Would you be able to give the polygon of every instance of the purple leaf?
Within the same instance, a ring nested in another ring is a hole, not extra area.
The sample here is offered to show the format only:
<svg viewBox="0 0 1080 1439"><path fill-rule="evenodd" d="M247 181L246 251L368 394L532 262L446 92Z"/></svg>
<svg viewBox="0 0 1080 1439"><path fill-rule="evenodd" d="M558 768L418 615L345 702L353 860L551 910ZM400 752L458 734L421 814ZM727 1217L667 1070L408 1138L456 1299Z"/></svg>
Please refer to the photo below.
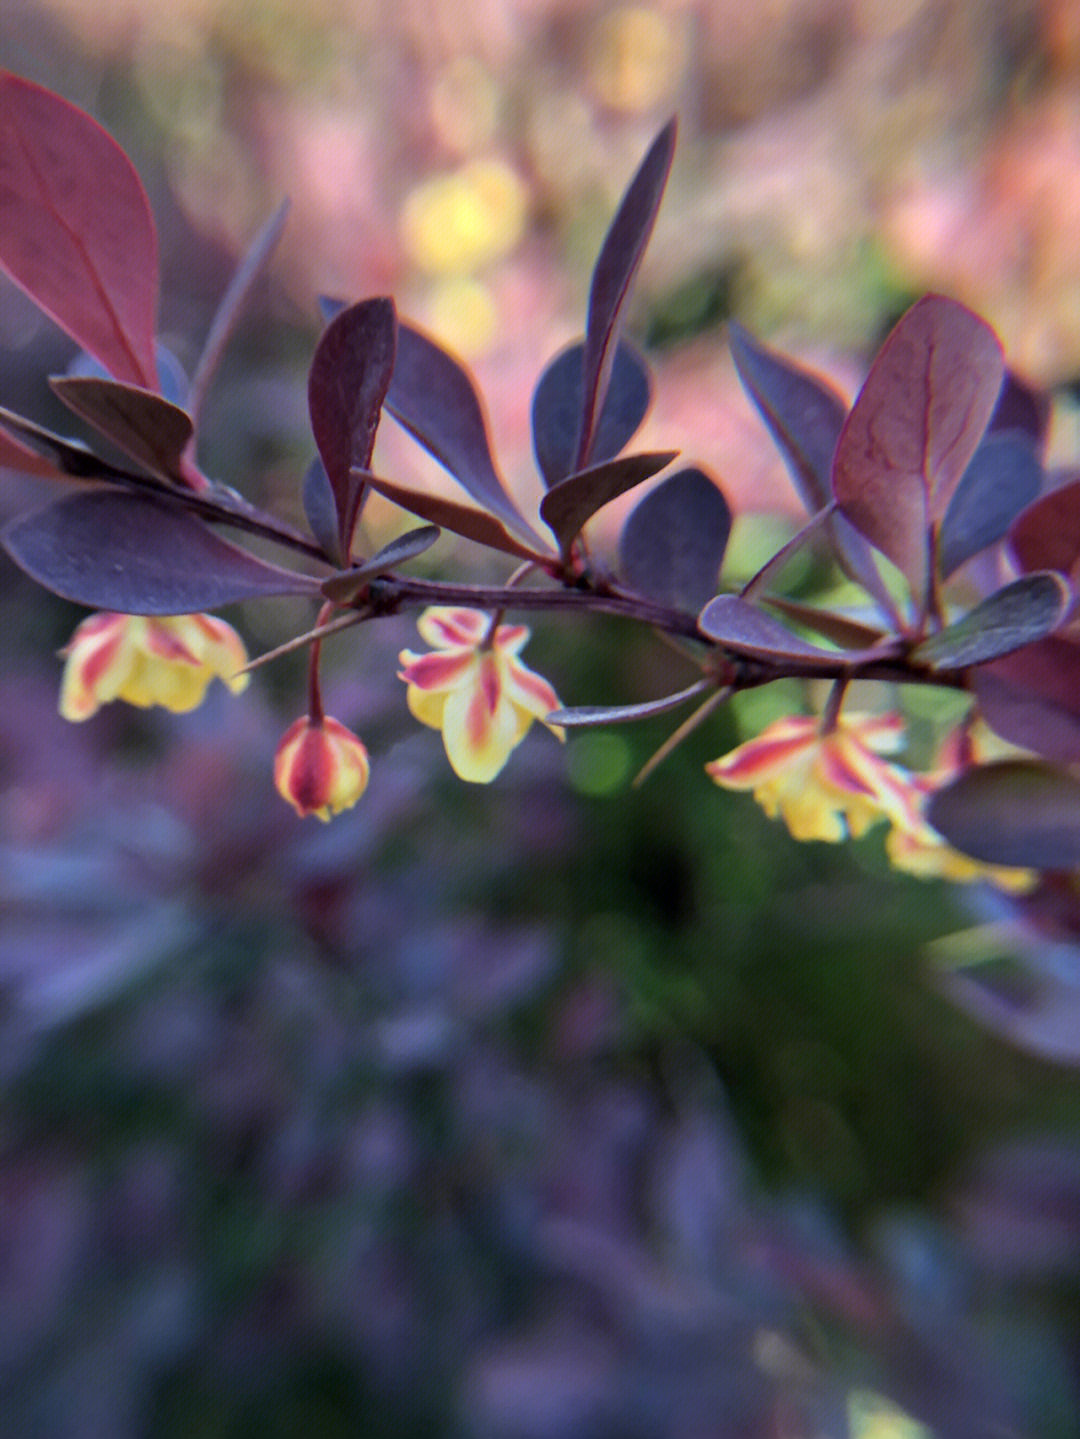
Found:
<svg viewBox="0 0 1080 1439"><path fill-rule="evenodd" d="M764 420L787 465L809 515L816 515L832 503L831 474L835 450L849 409L840 394L823 379L757 342L739 325L732 321L729 327L730 348L739 378ZM825 533L843 570L891 613L892 605L866 541L842 515L833 514L824 521Z"/></svg>
<svg viewBox="0 0 1080 1439"><path fill-rule="evenodd" d="M69 440L23 417L0 407L0 426L15 435L37 455L50 461L58 474L78 480L105 479L139 488L160 488L160 482L118 468L101 459L80 441Z"/></svg>
<svg viewBox="0 0 1080 1439"><path fill-rule="evenodd" d="M768 660L790 660L801 666L833 671L846 664L859 664L888 657L889 651L880 647L851 650L829 650L802 639L764 611L735 595L718 595L706 605L697 622L702 632L729 650Z"/></svg>
<svg viewBox="0 0 1080 1439"><path fill-rule="evenodd" d="M773 594L766 594L759 598L788 618L843 647L852 648L867 648L880 642L885 637L880 628L847 615L821 609L816 606Z"/></svg>
<svg viewBox="0 0 1080 1439"><path fill-rule="evenodd" d="M1042 455L1048 433L1051 410L1050 398L1046 393L1036 390L1021 380L1012 371L1007 371L999 398L988 427L988 433L1021 433L1026 437L1038 456Z"/></svg>
<svg viewBox="0 0 1080 1439"><path fill-rule="evenodd" d="M388 297L362 301L341 311L328 325L318 343L309 373L308 398L312 428L335 501L340 556L347 560L364 489L363 478L370 464L377 427L394 365L397 327L393 302Z"/></svg>
<svg viewBox="0 0 1080 1439"><path fill-rule="evenodd" d="M651 477L670 463L678 453L674 451L625 456L595 465L552 486L541 501L540 514L556 536L562 552L566 554L586 521L603 506Z"/></svg>
<svg viewBox="0 0 1080 1439"><path fill-rule="evenodd" d="M391 541L367 560L346 572L331 577L322 583L321 589L326 598L339 604L351 602L371 578L381 575L427 551L440 537L441 531L437 526L429 524L409 531Z"/></svg>
<svg viewBox="0 0 1080 1439"><path fill-rule="evenodd" d="M929 822L958 850L986 863L1042 869L1072 869L1080 864L1080 781L1070 773L1045 764L1028 761L1007 761L970 768L931 796L926 811Z"/></svg>
<svg viewBox="0 0 1080 1439"><path fill-rule="evenodd" d="M665 479L638 504L627 519L619 540L619 571L624 582L630 588L662 604L696 613L717 590L720 569L731 528L731 512L720 489L703 470L689 467Z"/></svg>
<svg viewBox="0 0 1080 1439"><path fill-rule="evenodd" d="M833 465L833 491L842 513L904 573L921 608L925 603L931 556L931 527L939 523L986 429L1000 391L1004 369L1001 347L991 328L961 304L930 294L909 309L887 338L843 427Z"/></svg>
<svg viewBox="0 0 1080 1439"><path fill-rule="evenodd" d="M109 439L122 451L153 474L174 484L186 485L182 461L184 451L193 433L192 421L184 410L164 399L158 393L112 380L89 377L52 377L49 386L68 407Z"/></svg>
<svg viewBox="0 0 1080 1439"><path fill-rule="evenodd" d="M532 429L537 463L547 487L552 486L572 473L583 404L582 385L583 344L579 342L566 349L547 366L537 385L532 402ZM615 457L630 441L644 419L652 398L652 377L645 359L624 340L616 348L607 392L597 423L591 456L594 466Z"/></svg>
<svg viewBox="0 0 1080 1439"><path fill-rule="evenodd" d="M52 459L16 441L9 435L0 430L0 468L47 478L66 479L64 473Z"/></svg>
<svg viewBox="0 0 1080 1439"><path fill-rule="evenodd" d="M1070 575L1080 559L1080 480L1074 480L1036 500L1016 518L1009 533L1009 544L1022 570L1051 569Z"/></svg>
<svg viewBox="0 0 1080 1439"><path fill-rule="evenodd" d="M612 366L620 313L652 231L673 157L678 123L672 118L654 141L629 186L604 241L594 272L590 293L583 363L583 400L578 432L574 470L585 469L592 456L597 427L597 416L602 412Z"/></svg>
<svg viewBox="0 0 1080 1439"><path fill-rule="evenodd" d="M1052 635L990 664L976 669L974 690L982 716L998 735L1051 760L1064 763L1080 762L1080 646L1061 635Z"/></svg>
<svg viewBox="0 0 1080 1439"><path fill-rule="evenodd" d="M116 379L151 389L158 389L154 342L158 284L158 241L147 197L131 162L108 133L85 113L44 88L8 73L0 73L0 265L63 330L97 358Z"/></svg>
<svg viewBox="0 0 1080 1439"><path fill-rule="evenodd" d="M546 563L555 558L551 551L541 547L531 548L516 538L498 518L486 511L475 509L427 492L414 490L369 474L367 481L372 488L394 503L437 526L489 547L523 559Z"/></svg>
<svg viewBox="0 0 1080 1439"><path fill-rule="evenodd" d="M1072 588L1056 572L1044 571L1027 575L997 591L957 621L921 643L912 651L911 659L935 671L958 670L1003 656L1043 638L1059 626L1073 600Z"/></svg>
<svg viewBox="0 0 1080 1439"><path fill-rule="evenodd" d="M472 379L463 365L424 334L407 324L399 325L397 358L386 400L387 408L409 433L441 463L468 493L527 543L543 549L543 542L528 524L507 493L492 458L484 412Z"/></svg>
<svg viewBox="0 0 1080 1439"><path fill-rule="evenodd" d="M2 542L15 563L46 589L87 607L137 614L168 615L197 612L251 598L287 594L319 594L315 579L268 564L216 536L206 526L170 502L106 489L73 494L7 526Z"/></svg>
<svg viewBox="0 0 1080 1439"><path fill-rule="evenodd" d="M941 525L939 536L939 561L942 578L947 578L966 561L1002 538L1017 515L1037 497L1042 481L1042 472L1035 449L1027 437L1015 430L988 434L979 446L954 493Z"/></svg>
<svg viewBox="0 0 1080 1439"><path fill-rule="evenodd" d="M586 727L631 722L667 713L700 694L708 686L708 682L699 680L684 690L664 696L655 700L620 706L587 706L557 709L545 717L547 722L569 727Z"/></svg>
<svg viewBox="0 0 1080 1439"><path fill-rule="evenodd" d="M197 428L204 399L211 379L216 371L223 351L234 329L253 286L263 271L282 233L290 204L286 198L261 228L237 267L216 310L190 384L186 406L192 419L193 427Z"/></svg>
<svg viewBox="0 0 1080 1439"><path fill-rule="evenodd" d="M340 552L336 506L328 475L320 457L316 455L309 464L302 481L302 503L311 532L322 548L325 555L334 563L340 565L344 559Z"/></svg>

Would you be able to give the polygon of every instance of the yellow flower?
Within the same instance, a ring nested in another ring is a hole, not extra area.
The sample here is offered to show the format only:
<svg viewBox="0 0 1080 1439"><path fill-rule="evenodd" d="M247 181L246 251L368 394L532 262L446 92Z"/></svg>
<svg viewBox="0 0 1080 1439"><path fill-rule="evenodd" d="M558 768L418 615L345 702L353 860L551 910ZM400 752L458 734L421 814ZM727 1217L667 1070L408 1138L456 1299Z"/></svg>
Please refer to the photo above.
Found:
<svg viewBox="0 0 1080 1439"><path fill-rule="evenodd" d="M901 818L915 802L907 773L881 758L881 752L893 752L901 742L905 725L899 715L870 716L854 714L840 717L832 730L823 734L817 717L791 716L769 725L761 734L705 767L712 780L728 789L751 790L769 817L781 816L795 839L835 842L861 835L882 818Z"/></svg>
<svg viewBox="0 0 1080 1439"><path fill-rule="evenodd" d="M495 779L536 718L547 724L546 715L562 706L552 686L520 661L518 657L531 632L522 625L499 625L488 642L489 618L483 612L464 608L434 607L426 609L418 620L418 631L436 652L419 655L409 650L401 651L399 677L408 684L407 701L412 715L424 724L442 730L447 757L459 778L485 784ZM560 726L546 725L561 740L565 736Z"/></svg>
<svg viewBox="0 0 1080 1439"><path fill-rule="evenodd" d="M368 752L359 738L335 719L325 715L317 720L305 715L296 721L285 733L274 756L274 781L279 792L301 817L314 815L324 822L357 802L366 790L370 771Z"/></svg>
<svg viewBox="0 0 1080 1439"><path fill-rule="evenodd" d="M91 717L102 705L119 699L143 708L159 705L178 713L195 709L202 701L212 679L219 676L235 694L245 689L250 676L236 674L248 661L242 640L230 625L208 614L193 614L174 617L148 617L114 613L96 613L82 622L61 654L66 660L59 703L60 714L75 723Z"/></svg>

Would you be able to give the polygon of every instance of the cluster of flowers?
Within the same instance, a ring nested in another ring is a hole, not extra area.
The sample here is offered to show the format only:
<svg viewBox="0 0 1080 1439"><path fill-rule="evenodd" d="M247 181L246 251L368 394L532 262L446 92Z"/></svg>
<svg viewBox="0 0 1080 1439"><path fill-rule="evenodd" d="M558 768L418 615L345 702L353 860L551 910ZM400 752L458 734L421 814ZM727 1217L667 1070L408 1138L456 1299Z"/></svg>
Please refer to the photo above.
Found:
<svg viewBox="0 0 1080 1439"><path fill-rule="evenodd" d="M781 817L795 839L840 842L888 821L887 854L895 867L917 875L963 881L987 878L1009 889L1026 889L1034 879L1030 871L981 864L950 848L922 816L926 797L976 759L973 736L960 731L946 743L934 772L912 773L888 758L901 748L906 725L898 714L850 714L824 722L813 716L786 716L705 769L718 786L751 792L770 818ZM537 718L561 740L565 732L546 718L561 705L551 684L524 664L519 655L531 634L527 626L500 624L480 610L430 606L419 618L418 629L430 652L401 651L399 676L407 685L408 709L419 722L441 731L450 765L462 780L486 784L496 777ZM248 685L247 656L241 637L225 622L205 614L160 618L95 613L80 624L67 648L59 711L70 721L87 720L101 705L117 699L142 707L158 705L179 713L199 706L215 676L237 694ZM367 749L359 738L333 717L311 712L289 726L274 756L276 789L301 817L313 815L325 821L359 801L371 773Z"/></svg>

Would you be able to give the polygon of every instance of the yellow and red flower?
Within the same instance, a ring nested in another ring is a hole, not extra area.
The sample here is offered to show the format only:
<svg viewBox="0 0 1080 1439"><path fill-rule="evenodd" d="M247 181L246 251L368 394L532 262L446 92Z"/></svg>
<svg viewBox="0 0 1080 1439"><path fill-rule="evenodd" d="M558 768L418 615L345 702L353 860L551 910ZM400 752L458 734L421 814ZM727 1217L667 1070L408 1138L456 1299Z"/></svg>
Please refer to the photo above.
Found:
<svg viewBox="0 0 1080 1439"><path fill-rule="evenodd" d="M498 625L490 635L490 618L482 611L452 607L431 607L418 619L418 631L434 652L419 655L407 649L399 655L399 677L408 684L407 703L416 720L442 731L447 757L460 779L486 784L495 778L537 718L562 741L564 730L548 723L545 716L562 705L552 686L517 657L530 636L529 628L521 625Z"/></svg>
<svg viewBox="0 0 1080 1439"><path fill-rule="evenodd" d="M795 839L837 841L860 836L883 817L900 818L915 802L909 775L881 757L900 748L905 726L900 715L842 715L831 730L823 734L819 719L812 716L791 716L772 723L761 734L705 767L716 784L735 790L751 790L770 818L780 816Z"/></svg>
<svg viewBox="0 0 1080 1439"><path fill-rule="evenodd" d="M221 678L235 694L245 689L250 676L236 673L247 663L247 652L237 632L224 621L203 613L169 617L149 617L105 612L92 615L80 623L61 655L66 659L59 704L61 716L75 723L89 718L103 705L118 699L143 708L159 705L175 712L187 712L199 706L213 678Z"/></svg>
<svg viewBox="0 0 1080 1439"><path fill-rule="evenodd" d="M289 727L277 748L274 761L274 781L279 792L301 817L313 815L326 822L334 815L353 806L362 796L367 786L370 768L367 749L355 734L334 718L304 716Z"/></svg>

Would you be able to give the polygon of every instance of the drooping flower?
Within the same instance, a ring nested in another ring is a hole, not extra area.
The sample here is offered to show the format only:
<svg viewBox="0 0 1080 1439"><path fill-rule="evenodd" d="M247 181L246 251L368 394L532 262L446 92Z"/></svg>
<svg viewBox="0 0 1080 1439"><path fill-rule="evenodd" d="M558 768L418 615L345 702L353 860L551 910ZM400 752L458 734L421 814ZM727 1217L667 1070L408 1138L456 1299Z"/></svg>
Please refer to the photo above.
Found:
<svg viewBox="0 0 1080 1439"><path fill-rule="evenodd" d="M170 617L149 617L106 612L91 615L80 623L61 655L66 659L59 704L60 715L73 722L86 720L105 704L119 699L142 708L159 705L175 712L187 712L201 704L210 682L218 676L237 694L249 683L249 676L236 673L247 663L247 652L237 632L225 622L205 613Z"/></svg>
<svg viewBox="0 0 1080 1439"><path fill-rule="evenodd" d="M326 822L334 815L353 806L362 796L367 786L370 768L367 749L357 736L334 718L304 716L293 723L283 736L274 757L274 781L279 792L301 817L313 815Z"/></svg>
<svg viewBox="0 0 1080 1439"><path fill-rule="evenodd" d="M465 608L431 606L418 619L418 630L435 652L420 654L405 649L399 656L399 677L408 684L407 704L417 720L442 731L446 753L455 772L464 780L486 784L496 777L537 718L561 740L565 734L559 726L547 724L546 715L562 706L552 686L517 658L531 632L523 625L499 625L489 638L490 620L484 612Z"/></svg>
<svg viewBox="0 0 1080 1439"><path fill-rule="evenodd" d="M781 817L795 839L839 842L849 837L859 837L882 818L899 818L916 802L907 773L881 757L896 750L903 740L904 723L900 715L841 715L832 729L823 734L819 719L812 716L791 716L771 723L761 734L705 767L715 783L734 790L751 790L769 817Z"/></svg>

